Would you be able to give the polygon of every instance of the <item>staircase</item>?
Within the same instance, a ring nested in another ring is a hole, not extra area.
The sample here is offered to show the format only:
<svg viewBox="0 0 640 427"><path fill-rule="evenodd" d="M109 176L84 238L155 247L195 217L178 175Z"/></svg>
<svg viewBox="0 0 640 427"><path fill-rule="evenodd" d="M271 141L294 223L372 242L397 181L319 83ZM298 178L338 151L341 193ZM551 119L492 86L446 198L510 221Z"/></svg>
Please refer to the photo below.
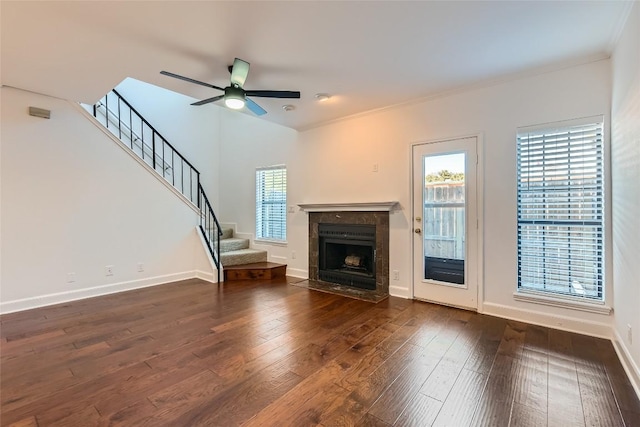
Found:
<svg viewBox="0 0 640 427"><path fill-rule="evenodd" d="M219 246L220 262L223 267L224 277L224 281L257 280L268 280L285 277L287 265L270 262L267 261L268 257L268 253L264 250L254 249L250 247L250 240L246 238L236 237L232 228L222 227L219 242Z"/></svg>
<svg viewBox="0 0 640 427"><path fill-rule="evenodd" d="M224 268L225 280L268 279L285 276L286 266L267 262L267 251L251 249L249 239L236 238L231 228L222 229L200 182L200 172L184 157L114 89L94 105L85 107L97 120L152 169L166 180L200 211L200 230L217 271L217 280L221 281L220 272Z"/></svg>
<svg viewBox="0 0 640 427"><path fill-rule="evenodd" d="M249 239L240 238L234 237L233 229L229 228L223 228L220 237L220 259L225 269L231 266L263 262L267 262L267 252L263 250L251 249Z"/></svg>
<svg viewBox="0 0 640 427"><path fill-rule="evenodd" d="M234 236L233 228L223 228L220 237L220 258L221 262L224 267L224 281L245 280L269 280L277 278L285 277L286 271L286 265L267 262L267 251L254 249L250 249L250 243L249 239L239 238Z"/></svg>

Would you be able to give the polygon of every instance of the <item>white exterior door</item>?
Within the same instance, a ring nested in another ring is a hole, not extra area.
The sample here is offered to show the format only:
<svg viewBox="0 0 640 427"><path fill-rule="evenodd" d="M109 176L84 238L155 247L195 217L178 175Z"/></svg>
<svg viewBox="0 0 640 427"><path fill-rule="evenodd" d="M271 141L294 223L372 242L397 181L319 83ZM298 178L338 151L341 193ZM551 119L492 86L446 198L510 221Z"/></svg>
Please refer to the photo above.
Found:
<svg viewBox="0 0 640 427"><path fill-rule="evenodd" d="M477 183L477 137L459 139L414 145L412 154L413 160L413 296L417 299L474 310L478 308L478 218Z"/></svg>

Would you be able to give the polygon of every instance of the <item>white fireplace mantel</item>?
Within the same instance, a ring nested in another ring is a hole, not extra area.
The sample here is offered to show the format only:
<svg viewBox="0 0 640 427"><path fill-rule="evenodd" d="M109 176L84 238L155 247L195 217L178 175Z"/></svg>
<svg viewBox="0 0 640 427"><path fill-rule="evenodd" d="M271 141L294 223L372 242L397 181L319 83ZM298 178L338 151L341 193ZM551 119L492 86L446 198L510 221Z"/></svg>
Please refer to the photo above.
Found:
<svg viewBox="0 0 640 427"><path fill-rule="evenodd" d="M392 211L395 207L399 205L399 201L389 201L385 202L368 202L346 203L328 203L306 204L298 204L301 210L308 212L329 212L348 211L357 212L380 211Z"/></svg>

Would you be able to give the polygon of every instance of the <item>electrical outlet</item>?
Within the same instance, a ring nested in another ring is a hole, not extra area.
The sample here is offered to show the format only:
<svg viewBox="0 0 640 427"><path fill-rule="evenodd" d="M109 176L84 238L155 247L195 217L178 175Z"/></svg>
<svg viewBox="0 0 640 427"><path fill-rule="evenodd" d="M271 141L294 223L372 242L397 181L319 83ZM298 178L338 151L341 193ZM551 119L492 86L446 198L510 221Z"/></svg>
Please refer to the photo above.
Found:
<svg viewBox="0 0 640 427"><path fill-rule="evenodd" d="M108 276L113 276L113 266L111 265L107 265L109 266L105 266L105 275Z"/></svg>
<svg viewBox="0 0 640 427"><path fill-rule="evenodd" d="M296 259L296 252L294 251L292 251L291 255L291 259Z"/></svg>
<svg viewBox="0 0 640 427"><path fill-rule="evenodd" d="M632 333L632 326L629 324L627 324L627 337L630 345L631 343L632 345L632 338L633 340Z"/></svg>
<svg viewBox="0 0 640 427"><path fill-rule="evenodd" d="M288 213L295 213L295 206L288 206Z"/></svg>
<svg viewBox="0 0 640 427"><path fill-rule="evenodd" d="M399 271L397 270L393 270L392 275L393 273L393 280L397 281L398 279L399 281Z"/></svg>
<svg viewBox="0 0 640 427"><path fill-rule="evenodd" d="M372 170L374 172L378 172L379 170L379 166L376 162L374 165L373 163Z"/></svg>
<svg viewBox="0 0 640 427"><path fill-rule="evenodd" d="M137 271L140 272L144 272L144 264L141 262L140 261L137 265Z"/></svg>
<svg viewBox="0 0 640 427"><path fill-rule="evenodd" d="M72 283L76 281L75 274L75 272L71 272L67 274L67 283Z"/></svg>

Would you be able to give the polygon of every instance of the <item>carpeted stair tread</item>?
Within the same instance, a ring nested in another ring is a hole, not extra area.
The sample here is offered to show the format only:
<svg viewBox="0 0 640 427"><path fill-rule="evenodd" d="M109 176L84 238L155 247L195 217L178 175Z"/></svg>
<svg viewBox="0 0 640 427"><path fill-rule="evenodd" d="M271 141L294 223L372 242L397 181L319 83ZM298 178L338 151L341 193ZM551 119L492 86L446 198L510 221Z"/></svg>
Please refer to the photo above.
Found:
<svg viewBox="0 0 640 427"><path fill-rule="evenodd" d="M221 241L223 239L228 239L233 238L234 234L233 229L231 228L222 228L222 234L220 237Z"/></svg>
<svg viewBox="0 0 640 427"><path fill-rule="evenodd" d="M250 245L249 239L235 238L220 239L220 253L224 253L232 251L244 249L249 249Z"/></svg>
<svg viewBox="0 0 640 427"><path fill-rule="evenodd" d="M243 264L248 264L267 261L267 251L262 250L250 249L246 249L236 250L228 252L224 252L220 254L220 259L223 266L224 267Z"/></svg>

